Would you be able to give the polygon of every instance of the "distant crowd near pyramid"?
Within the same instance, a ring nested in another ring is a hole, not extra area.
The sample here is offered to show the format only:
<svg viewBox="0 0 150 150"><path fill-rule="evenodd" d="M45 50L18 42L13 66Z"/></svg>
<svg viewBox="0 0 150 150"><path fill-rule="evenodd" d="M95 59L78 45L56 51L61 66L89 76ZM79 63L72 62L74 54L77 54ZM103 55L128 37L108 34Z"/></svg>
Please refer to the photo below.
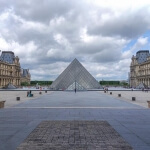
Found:
<svg viewBox="0 0 150 150"><path fill-rule="evenodd" d="M67 68L60 74L52 84L50 87L51 89L58 90L83 90L94 89L98 89L102 88L102 87L96 79L89 73L79 61L75 58Z"/></svg>

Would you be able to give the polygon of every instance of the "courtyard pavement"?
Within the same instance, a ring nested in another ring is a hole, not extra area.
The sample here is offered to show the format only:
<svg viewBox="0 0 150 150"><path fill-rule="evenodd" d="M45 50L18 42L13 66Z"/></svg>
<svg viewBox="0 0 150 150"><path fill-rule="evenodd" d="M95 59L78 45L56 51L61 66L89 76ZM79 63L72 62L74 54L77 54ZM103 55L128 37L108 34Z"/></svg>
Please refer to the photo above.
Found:
<svg viewBox="0 0 150 150"><path fill-rule="evenodd" d="M27 137L38 125L41 121L60 120L64 121L67 120L100 121L107 121L135 150L150 150L150 109L146 108L115 98L109 96L109 95L99 92L77 92L76 94L73 92L62 92L58 91L60 92L56 92L44 94L40 97L17 105L13 107L9 108L0 109L0 150L15 150Z"/></svg>

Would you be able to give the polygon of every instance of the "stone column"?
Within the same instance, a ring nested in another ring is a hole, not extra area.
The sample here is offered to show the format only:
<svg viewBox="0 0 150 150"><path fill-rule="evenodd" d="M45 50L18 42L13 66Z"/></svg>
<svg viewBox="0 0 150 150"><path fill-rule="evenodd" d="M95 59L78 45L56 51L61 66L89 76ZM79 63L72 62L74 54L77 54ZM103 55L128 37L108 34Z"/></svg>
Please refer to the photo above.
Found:
<svg viewBox="0 0 150 150"><path fill-rule="evenodd" d="M6 85L6 81L4 77L4 87Z"/></svg>

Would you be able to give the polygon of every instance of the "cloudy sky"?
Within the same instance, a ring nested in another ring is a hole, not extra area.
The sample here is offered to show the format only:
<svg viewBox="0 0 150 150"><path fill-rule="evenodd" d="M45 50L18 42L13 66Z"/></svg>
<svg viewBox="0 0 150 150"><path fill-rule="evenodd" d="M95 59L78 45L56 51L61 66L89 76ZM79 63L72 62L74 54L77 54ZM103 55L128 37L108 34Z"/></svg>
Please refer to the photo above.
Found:
<svg viewBox="0 0 150 150"><path fill-rule="evenodd" d="M22 69L23 68L29 68L32 76L32 80L54 80L69 64L76 57L97 80L120 80L127 79L132 55L135 55L138 50L150 49L150 0L74 0L0 0L0 50L5 51L13 51L17 57L19 56Z"/></svg>

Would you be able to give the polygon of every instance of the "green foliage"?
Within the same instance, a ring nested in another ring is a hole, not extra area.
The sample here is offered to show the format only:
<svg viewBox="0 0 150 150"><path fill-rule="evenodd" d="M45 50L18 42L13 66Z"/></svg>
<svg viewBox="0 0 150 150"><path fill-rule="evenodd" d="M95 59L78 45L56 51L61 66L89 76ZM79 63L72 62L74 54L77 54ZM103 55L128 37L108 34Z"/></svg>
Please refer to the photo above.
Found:
<svg viewBox="0 0 150 150"><path fill-rule="evenodd" d="M121 85L124 86L128 86L128 83L125 82L121 82Z"/></svg>
<svg viewBox="0 0 150 150"><path fill-rule="evenodd" d="M21 86L28 86L31 85L27 82L23 82L22 81Z"/></svg>
<svg viewBox="0 0 150 150"><path fill-rule="evenodd" d="M128 86L128 83L124 82L116 81L100 81L98 82L102 85L109 86Z"/></svg>
<svg viewBox="0 0 150 150"><path fill-rule="evenodd" d="M106 85L119 86L120 85L120 81L100 81L99 83L102 85Z"/></svg>
<svg viewBox="0 0 150 150"><path fill-rule="evenodd" d="M38 85L51 85L53 81L31 81L30 83L32 86L37 84L38 82Z"/></svg>

